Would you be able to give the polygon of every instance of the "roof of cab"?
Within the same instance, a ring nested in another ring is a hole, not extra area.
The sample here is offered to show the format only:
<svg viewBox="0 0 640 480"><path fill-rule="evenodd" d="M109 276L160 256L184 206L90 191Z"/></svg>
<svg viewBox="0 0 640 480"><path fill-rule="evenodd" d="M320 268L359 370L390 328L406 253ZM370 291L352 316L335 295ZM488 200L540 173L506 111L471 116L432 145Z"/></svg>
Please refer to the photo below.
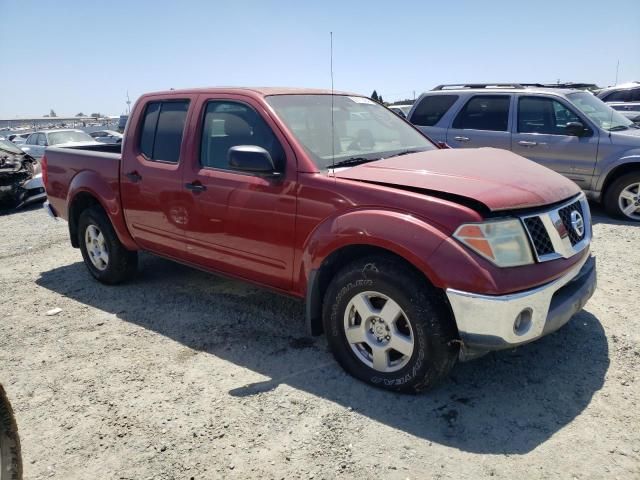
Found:
<svg viewBox="0 0 640 480"><path fill-rule="evenodd" d="M336 91L325 89L297 88L285 87L210 87L206 88L173 89L164 91L150 92L143 96L162 95L208 94L224 93L231 94L251 94L259 96L282 95L329 95L333 94L338 95L363 96L355 93Z"/></svg>

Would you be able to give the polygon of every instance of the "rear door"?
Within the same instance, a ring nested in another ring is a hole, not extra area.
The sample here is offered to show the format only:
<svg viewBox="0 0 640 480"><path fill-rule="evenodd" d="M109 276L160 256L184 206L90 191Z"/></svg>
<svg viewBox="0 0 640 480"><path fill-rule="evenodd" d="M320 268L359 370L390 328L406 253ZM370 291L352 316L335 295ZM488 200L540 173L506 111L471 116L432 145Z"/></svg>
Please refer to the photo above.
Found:
<svg viewBox="0 0 640 480"><path fill-rule="evenodd" d="M581 137L568 134L565 127L569 122L580 122L586 126L590 124L569 105L560 99L542 96L520 95L517 100L517 117L512 139L513 148L514 152L549 168L570 178L584 188L588 188L597 154L598 140L598 133L592 129L589 134Z"/></svg>
<svg viewBox="0 0 640 480"><path fill-rule="evenodd" d="M452 93L450 94L425 94L418 100L417 104L410 114L409 121L434 141L439 142L447 142L447 126L444 122L443 117L456 102L460 97Z"/></svg>
<svg viewBox="0 0 640 480"><path fill-rule="evenodd" d="M180 259L184 257L184 225L186 221L187 202L192 199L185 191L182 180L184 141L184 132L190 106L196 95L172 99L160 98L155 101L152 97L131 121L136 130L130 136L134 140L126 142L121 169L121 188L122 202L128 229L133 237L140 246L150 251Z"/></svg>
<svg viewBox="0 0 640 480"><path fill-rule="evenodd" d="M202 95L190 129L195 132L193 155L184 177L191 201L187 212L186 233L186 245L188 260L215 270L250 279L277 288L287 290L291 288L295 226L297 165L293 152L266 110L254 99L241 96L220 94L213 96ZM258 145L269 152L279 173L279 176L267 176L235 171L229 166L228 153L230 148L239 145Z"/></svg>
<svg viewBox="0 0 640 480"><path fill-rule="evenodd" d="M511 149L510 114L511 94L483 94L472 95L457 114L447 132L446 141L452 148L467 148L490 147Z"/></svg>

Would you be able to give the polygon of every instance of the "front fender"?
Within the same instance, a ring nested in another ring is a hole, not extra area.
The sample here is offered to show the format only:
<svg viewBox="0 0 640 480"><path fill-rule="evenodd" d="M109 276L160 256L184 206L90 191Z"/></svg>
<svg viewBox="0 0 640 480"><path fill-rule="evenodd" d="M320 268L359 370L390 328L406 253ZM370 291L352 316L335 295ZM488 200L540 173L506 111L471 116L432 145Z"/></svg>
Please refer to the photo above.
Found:
<svg viewBox="0 0 640 480"><path fill-rule="evenodd" d="M128 232L120 202L118 178L109 182L96 172L89 170L84 170L75 175L70 183L67 196L68 200L68 217L71 221L71 212L74 202L80 194L85 193L90 195L98 201L107 214L121 243L129 250L137 250L138 248L135 242Z"/></svg>
<svg viewBox="0 0 640 480"><path fill-rule="evenodd" d="M624 152L617 158L604 160L605 168L599 174L596 186L596 191L600 192L603 188L608 176L616 169L621 166L629 164L638 164L640 169L640 148L633 148Z"/></svg>
<svg viewBox="0 0 640 480"><path fill-rule="evenodd" d="M430 267L428 260L431 255L448 236L436 227L412 215L389 210L362 209L327 218L308 237L303 247L300 284L307 285L311 272L318 270L325 259L338 250L346 246L363 245L382 248L395 253L409 262L422 272L434 285L439 286L441 282L438 273Z"/></svg>

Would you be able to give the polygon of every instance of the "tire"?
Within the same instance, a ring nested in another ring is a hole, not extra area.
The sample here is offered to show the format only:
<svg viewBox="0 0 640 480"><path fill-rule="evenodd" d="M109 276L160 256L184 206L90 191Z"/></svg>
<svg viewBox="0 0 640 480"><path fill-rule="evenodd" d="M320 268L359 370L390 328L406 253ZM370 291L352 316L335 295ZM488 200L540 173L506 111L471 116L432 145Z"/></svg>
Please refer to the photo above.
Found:
<svg viewBox="0 0 640 480"><path fill-rule="evenodd" d="M329 345L336 359L349 374L371 385L389 390L410 393L415 393L431 388L447 375L455 364L459 353L456 328L452 317L441 293L408 266L393 258L380 255L357 260L343 268L333 279L325 295L323 307L323 322Z"/></svg>
<svg viewBox="0 0 640 480"><path fill-rule="evenodd" d="M21 449L17 426L13 412L2 386L0 386L0 480L22 480L22 470Z"/></svg>
<svg viewBox="0 0 640 480"><path fill-rule="evenodd" d="M121 283L133 277L137 268L137 252L127 250L119 240L112 225L105 212L99 206L94 206L85 210L80 214L78 226L78 239L84 262L92 276L102 283L113 285ZM95 241L90 241L90 237Z"/></svg>
<svg viewBox="0 0 640 480"><path fill-rule="evenodd" d="M630 221L640 222L640 172L632 172L618 178L610 185L605 193L604 200L604 207L609 214L614 217ZM630 208L637 207L634 211L627 213L623 210L624 206Z"/></svg>

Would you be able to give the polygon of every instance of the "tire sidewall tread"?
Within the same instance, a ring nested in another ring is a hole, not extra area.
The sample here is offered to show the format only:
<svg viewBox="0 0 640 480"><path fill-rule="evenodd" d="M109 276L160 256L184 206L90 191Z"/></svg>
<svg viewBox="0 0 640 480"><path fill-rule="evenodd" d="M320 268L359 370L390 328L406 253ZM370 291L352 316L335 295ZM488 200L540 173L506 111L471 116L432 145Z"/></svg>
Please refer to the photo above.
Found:
<svg viewBox="0 0 640 480"><path fill-rule="evenodd" d="M628 217L620 210L618 202L619 196L623 189L633 183L640 183L640 172L636 172L634 171L621 176L610 185L605 193L603 201L606 212L613 217L632 222L636 221Z"/></svg>
<svg viewBox="0 0 640 480"><path fill-rule="evenodd" d="M377 256L356 261L348 265L336 275L326 293L323 311L324 329L331 349L336 359L347 372L357 378L375 386L393 391L416 392L430 388L447 375L455 363L458 356L457 332L450 314L439 292L413 271L394 259ZM384 373L373 370L356 357L346 339L344 328L344 312L349 301L355 294L370 290L377 291L394 299L402 308L410 321L414 336L415 349L407 365L395 372Z"/></svg>
<svg viewBox="0 0 640 480"><path fill-rule="evenodd" d="M103 283L112 285L121 283L131 278L135 273L137 266L137 252L127 250L119 240L111 223L105 212L100 207L94 206L83 211L80 215L78 223L78 239L84 262L91 275L99 281ZM98 227L105 239L109 256L108 264L106 270L100 270L95 267L91 261L86 248L85 239L85 234L86 230L89 225L94 225Z"/></svg>

